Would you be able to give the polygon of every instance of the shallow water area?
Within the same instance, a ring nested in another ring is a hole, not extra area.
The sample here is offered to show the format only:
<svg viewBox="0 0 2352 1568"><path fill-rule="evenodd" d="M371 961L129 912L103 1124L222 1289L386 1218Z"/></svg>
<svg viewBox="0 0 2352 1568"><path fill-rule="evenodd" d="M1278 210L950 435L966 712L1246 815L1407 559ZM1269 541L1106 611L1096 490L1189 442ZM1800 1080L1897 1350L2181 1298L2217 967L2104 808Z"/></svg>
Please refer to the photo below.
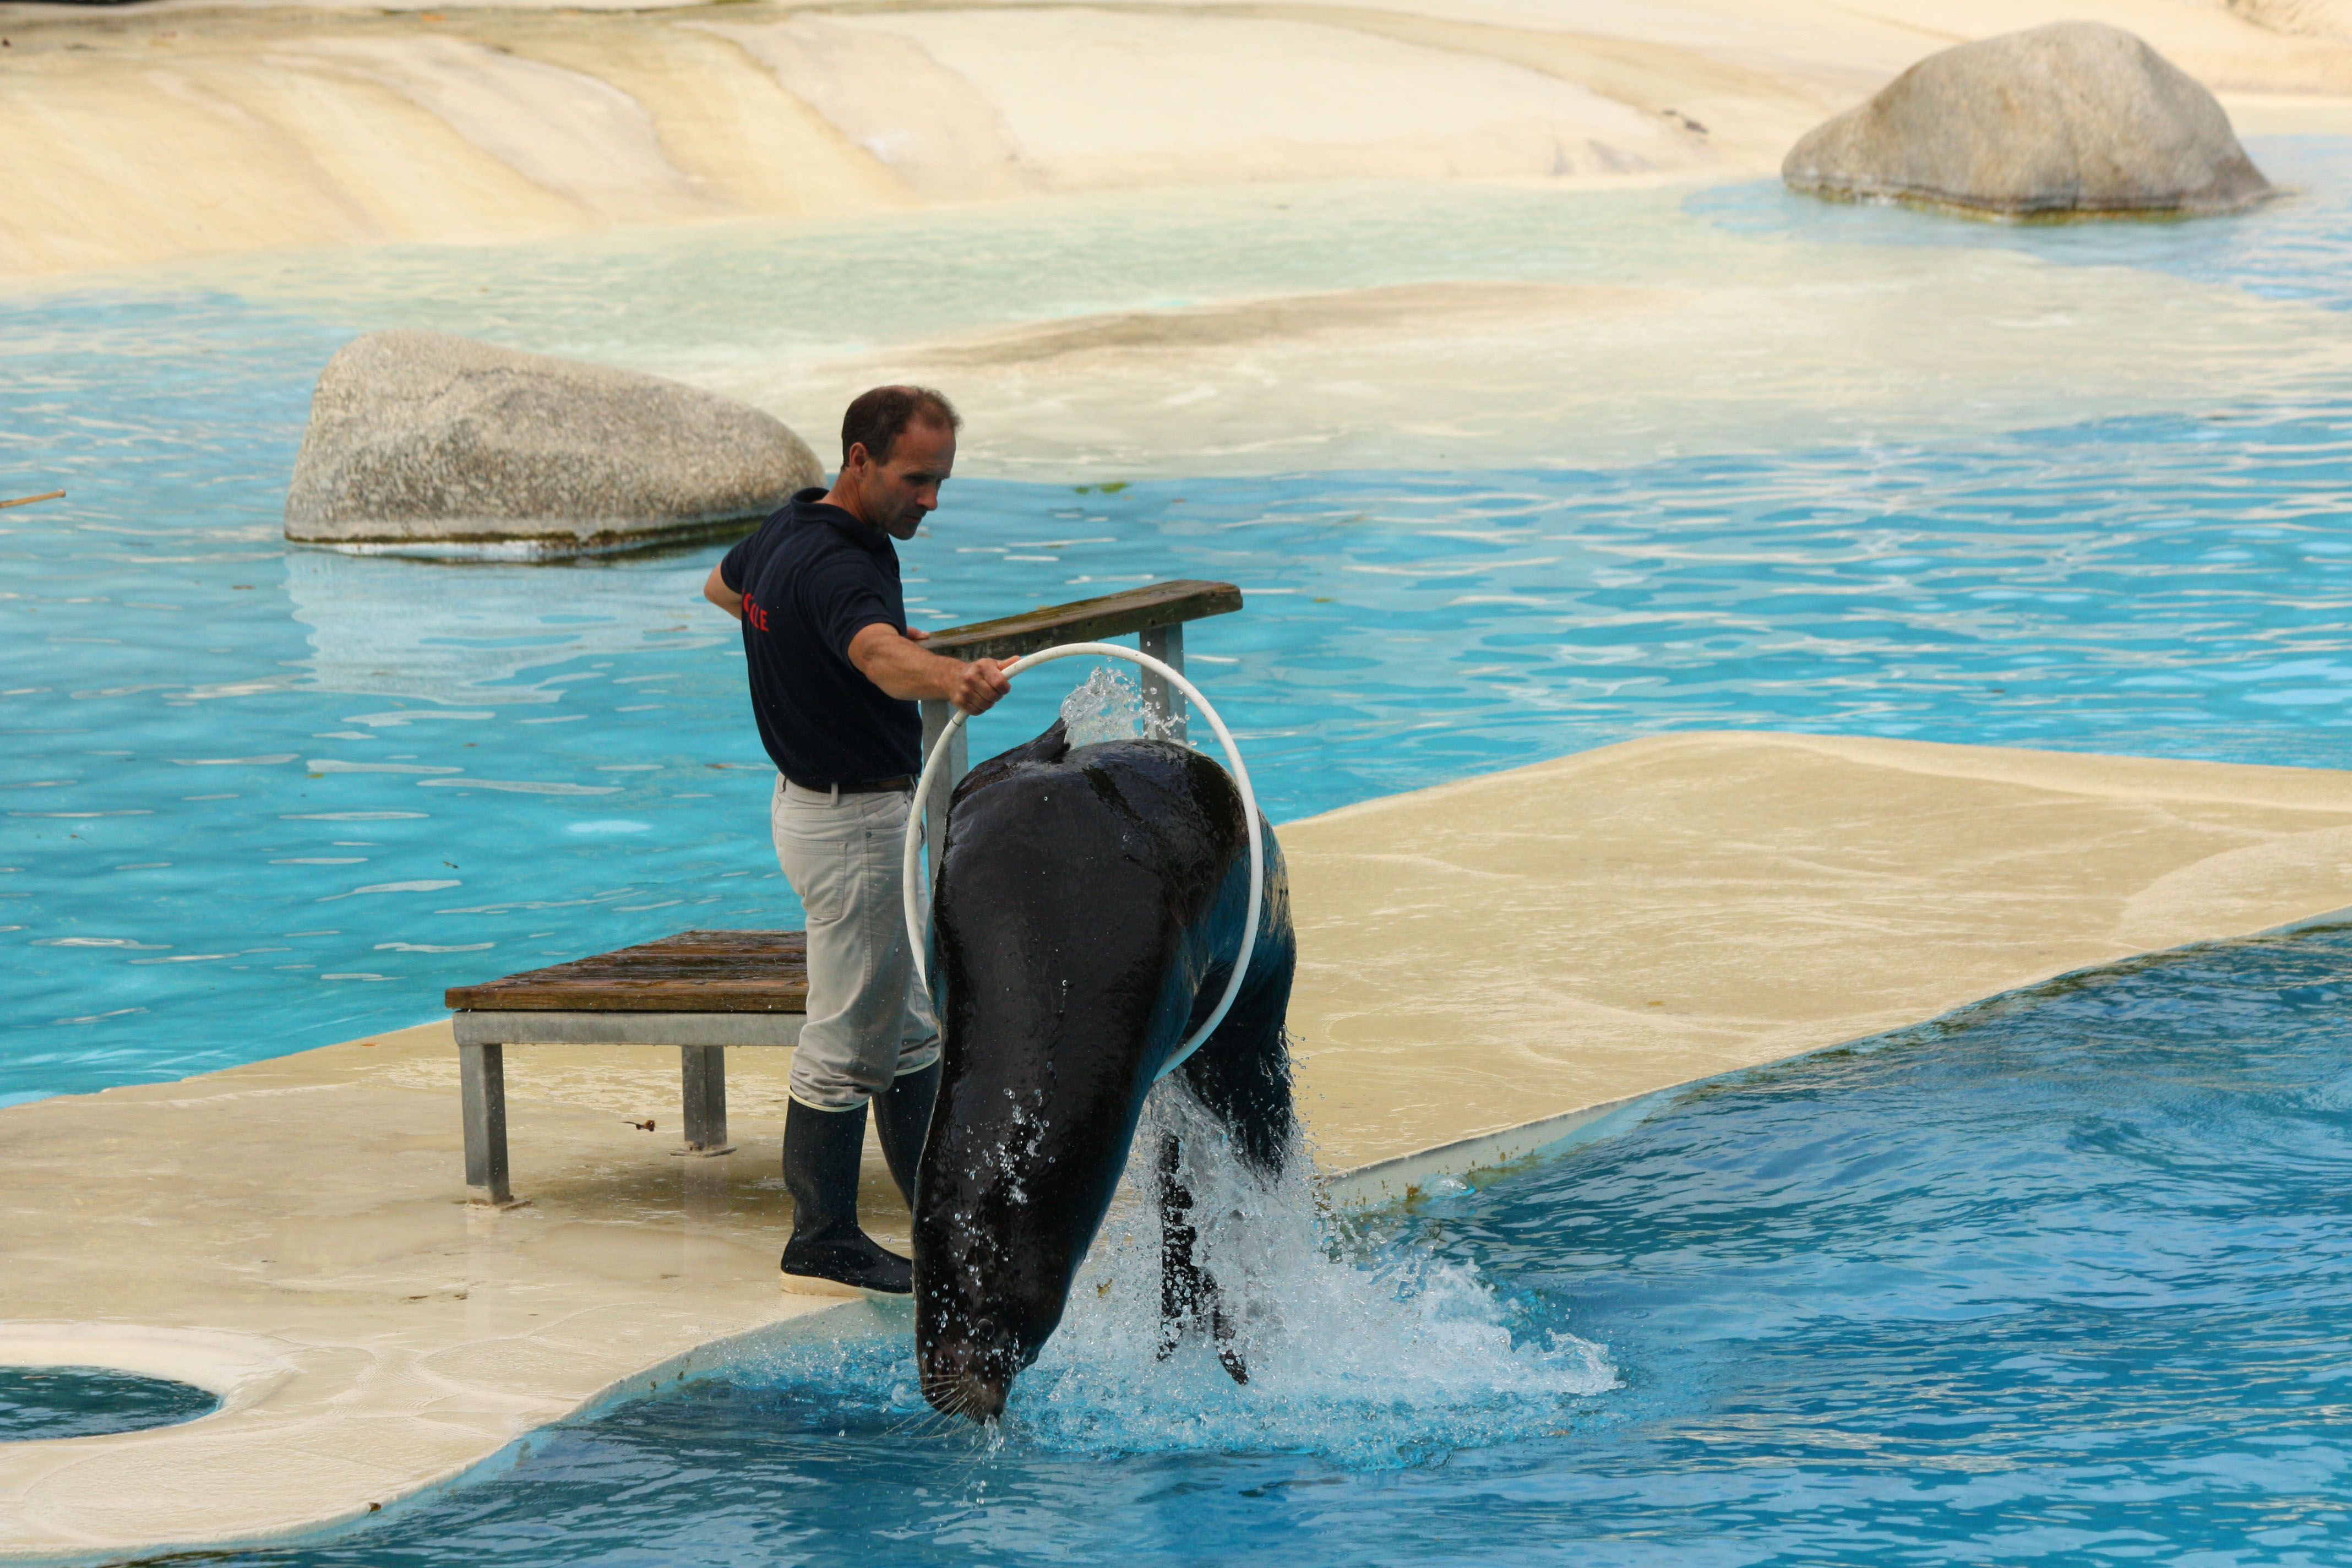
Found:
<svg viewBox="0 0 2352 1568"><path fill-rule="evenodd" d="M1005 1425L1009 1436L1044 1450L1127 1454L1184 1450L1317 1454L1354 1469L1414 1462L1453 1447L1500 1441L1552 1428L1579 1400L1617 1386L1616 1373L1600 1348L1561 1329L1521 1344L1474 1264L1434 1262L1412 1249L1367 1248L1322 1198L1307 1149L1296 1140L1281 1172L1267 1176L1238 1158L1220 1125L1173 1081L1164 1081L1148 1103L1118 1204L1080 1270L1065 1320L1013 1389ZM1164 1331L1159 1211L1140 1195L1157 1193L1159 1150L1171 1137L1181 1152L1172 1178L1192 1198L1192 1254L1210 1288L1173 1335Z"/></svg>
<svg viewBox="0 0 2352 1568"><path fill-rule="evenodd" d="M189 1384L99 1367L57 1366L0 1366L0 1442L60 1439L139 1430L196 1419L219 1408L217 1396Z"/></svg>
<svg viewBox="0 0 2352 1568"><path fill-rule="evenodd" d="M1931 1026L1695 1089L1625 1133L1455 1191L1334 1241L1330 1284L1476 1326L1484 1373L1454 1364L1444 1398L1358 1379L1340 1363L1403 1349L1385 1332L1318 1350L1319 1387L1286 1395L1266 1364L1264 1393L1328 1423L1255 1436L1232 1416L1263 1394L1233 1387L1199 1345L1156 1364L1148 1335L1094 1333L1082 1301L995 1437L922 1411L904 1337L753 1353L723 1380L692 1382L532 1436L512 1466L339 1539L207 1559L246 1564L871 1562L1568 1562L1613 1564L2151 1560L2202 1563L2338 1562L2346 1550L2343 1369L2352 1347L2352 1207L2343 1199L2352 1152L2352 931L2339 928L2179 952L2000 998ZM1603 1346L1612 1377L1529 1396L1568 1332ZM1480 1402L1516 1414L1481 1429Z"/></svg>
<svg viewBox="0 0 2352 1568"><path fill-rule="evenodd" d="M1980 223L1822 203L1767 183L1596 192L1465 181L1248 184L1053 196L886 217L625 230L530 245L258 254L89 279L102 289L222 297L352 331L389 325L426 326L679 376L765 406L823 447L846 397L879 379L904 375L950 386L971 417L960 451L965 472L1046 481L1357 470L1610 467L1667 457L1947 439L2040 425L2309 395L2352 369L2329 256L2346 219L2343 138L2267 137L2253 149L2290 197L2219 223L2061 226L2003 238Z"/></svg>

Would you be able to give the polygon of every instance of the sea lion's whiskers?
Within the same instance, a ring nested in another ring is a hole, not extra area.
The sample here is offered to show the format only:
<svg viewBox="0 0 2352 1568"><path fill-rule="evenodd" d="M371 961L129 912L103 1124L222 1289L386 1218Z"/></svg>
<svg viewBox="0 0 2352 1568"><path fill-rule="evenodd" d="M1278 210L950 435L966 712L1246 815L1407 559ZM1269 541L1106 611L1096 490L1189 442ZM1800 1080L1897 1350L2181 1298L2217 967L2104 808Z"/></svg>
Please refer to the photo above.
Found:
<svg viewBox="0 0 2352 1568"><path fill-rule="evenodd" d="M969 1442L956 1457L954 1462L960 1471L976 1471L992 1460L995 1447L992 1421L973 1420L967 1418L961 1430L969 1436Z"/></svg>
<svg viewBox="0 0 2352 1568"><path fill-rule="evenodd" d="M929 1436L945 1436L960 1430L961 1417L960 1409L932 1407L926 1410L922 1418L927 1425Z"/></svg>
<svg viewBox="0 0 2352 1568"><path fill-rule="evenodd" d="M903 1414L885 1427L885 1436L897 1439L923 1436L923 1427L939 1417L939 1413L927 1405L922 1410Z"/></svg>

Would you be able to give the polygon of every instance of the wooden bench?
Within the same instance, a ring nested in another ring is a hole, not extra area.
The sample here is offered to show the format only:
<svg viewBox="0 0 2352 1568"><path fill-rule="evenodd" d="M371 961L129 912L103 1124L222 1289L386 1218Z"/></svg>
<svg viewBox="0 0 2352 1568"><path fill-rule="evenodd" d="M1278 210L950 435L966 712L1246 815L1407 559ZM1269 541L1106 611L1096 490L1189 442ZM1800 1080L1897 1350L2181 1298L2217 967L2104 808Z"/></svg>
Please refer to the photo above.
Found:
<svg viewBox="0 0 2352 1568"><path fill-rule="evenodd" d="M467 1184L474 1200L498 1205L511 1203L503 1072L505 1046L511 1044L676 1046L681 1057L683 1143L677 1152L694 1157L729 1152L723 1058L726 1047L795 1046L804 1017L807 990L804 933L798 931L688 931L665 939L446 992L460 1058Z"/></svg>
<svg viewBox="0 0 2352 1568"><path fill-rule="evenodd" d="M661 940L446 991L460 1060L467 1184L474 1201L499 1206L512 1203L504 1087L504 1047L512 1045L618 1045L676 1047L680 1053L684 1132L679 1155L704 1156L728 1153L724 1058L726 1048L795 1046L806 1011L805 934L797 931L688 931ZM1242 592L1233 584L1180 580L935 633L927 646L955 657L1009 658L1057 644L1138 634L1142 650L1181 670L1183 622L1241 608ZM948 793L965 770L965 727L959 732L944 777L935 788L929 837L936 855ZM1146 701L1182 735L1183 697L1154 676L1141 683ZM924 703L926 756L951 710L945 702Z"/></svg>

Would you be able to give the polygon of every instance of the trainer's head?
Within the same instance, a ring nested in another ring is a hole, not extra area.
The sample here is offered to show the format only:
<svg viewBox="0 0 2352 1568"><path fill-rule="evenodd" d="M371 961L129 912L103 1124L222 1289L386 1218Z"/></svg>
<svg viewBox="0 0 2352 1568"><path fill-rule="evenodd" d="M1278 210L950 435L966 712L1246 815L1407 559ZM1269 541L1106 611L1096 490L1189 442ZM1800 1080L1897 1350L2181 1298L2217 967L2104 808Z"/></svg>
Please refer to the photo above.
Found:
<svg viewBox="0 0 2352 1568"><path fill-rule="evenodd" d="M850 404L842 423L842 467L827 500L898 539L911 539L926 516L939 505L939 488L951 473L961 418L948 400L937 391L915 386L886 385L864 393Z"/></svg>

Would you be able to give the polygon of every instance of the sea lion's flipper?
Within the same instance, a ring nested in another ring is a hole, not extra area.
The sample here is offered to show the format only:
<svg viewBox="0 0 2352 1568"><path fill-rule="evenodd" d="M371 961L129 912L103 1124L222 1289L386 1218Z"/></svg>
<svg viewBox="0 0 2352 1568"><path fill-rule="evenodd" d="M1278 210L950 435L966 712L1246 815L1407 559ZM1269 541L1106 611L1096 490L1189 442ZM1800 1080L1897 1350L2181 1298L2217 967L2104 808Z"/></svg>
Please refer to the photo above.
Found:
<svg viewBox="0 0 2352 1568"><path fill-rule="evenodd" d="M1161 1224L1161 1311L1157 1347L1157 1359L1165 1360L1175 1352L1200 1303L1203 1279L1193 1255L1198 1233L1189 1221L1194 1199L1180 1180L1181 1145L1173 1134L1162 1134L1158 1158L1159 1193Z"/></svg>
<svg viewBox="0 0 2352 1568"><path fill-rule="evenodd" d="M1181 1144L1172 1133L1162 1136L1158 1161L1162 1230L1161 1314L1156 1356L1164 1362L1180 1346L1187 1331L1207 1323L1219 1362L1237 1384L1248 1384L1247 1365L1234 1344L1235 1330L1215 1278L1199 1265L1195 1251L1199 1234L1190 1219L1195 1199L1180 1179Z"/></svg>
<svg viewBox="0 0 2352 1568"><path fill-rule="evenodd" d="M1245 1385L1250 1382L1247 1366L1234 1343L1234 1329L1213 1279L1204 1273L1202 1277L1211 1296L1212 1331L1220 1363L1237 1384Z"/></svg>

